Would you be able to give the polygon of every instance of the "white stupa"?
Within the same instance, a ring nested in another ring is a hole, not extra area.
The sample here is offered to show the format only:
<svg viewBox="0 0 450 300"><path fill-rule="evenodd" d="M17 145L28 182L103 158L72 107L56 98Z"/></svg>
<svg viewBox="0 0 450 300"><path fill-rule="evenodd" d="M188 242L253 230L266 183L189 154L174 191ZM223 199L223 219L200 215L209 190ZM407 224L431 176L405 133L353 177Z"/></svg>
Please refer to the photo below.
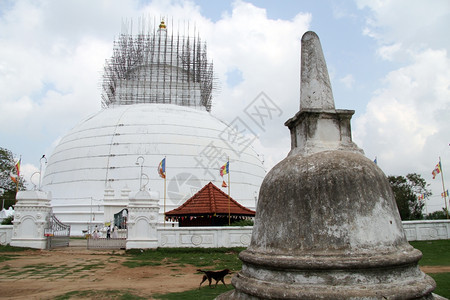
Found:
<svg viewBox="0 0 450 300"><path fill-rule="evenodd" d="M210 113L213 77L212 66L206 59L206 47L198 37L193 38L178 36L168 32L163 20L156 31L136 35L122 34L115 43L113 57L106 63L103 87L102 110L82 121L63 137L48 160L43 183L43 190L52 192L52 207L59 220L72 225L71 235L78 235L89 227L111 221L111 206L116 213L126 206L129 195L138 191L141 183L154 192L159 192L160 202L160 223L164 220L164 212L178 207L210 181L220 187L223 181L219 173L220 167L230 159L231 196L241 204L251 209L255 209L260 186L265 174L261 157L249 146L242 142L245 138ZM166 159L166 187L164 191L164 179L159 176L157 169L160 161Z"/></svg>

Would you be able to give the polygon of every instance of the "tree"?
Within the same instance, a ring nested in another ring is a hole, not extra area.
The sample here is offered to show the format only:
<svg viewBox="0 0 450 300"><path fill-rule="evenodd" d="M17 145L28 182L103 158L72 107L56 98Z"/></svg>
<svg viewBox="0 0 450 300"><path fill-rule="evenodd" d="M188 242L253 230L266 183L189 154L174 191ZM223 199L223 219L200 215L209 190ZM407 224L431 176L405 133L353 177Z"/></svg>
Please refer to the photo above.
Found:
<svg viewBox="0 0 450 300"><path fill-rule="evenodd" d="M388 176L388 177L399 211L402 220L418 220L423 219L423 210L425 203L418 199L418 195L423 194L425 198L429 197L432 193L427 188L429 185L421 176L415 173L406 174L406 177L402 176Z"/></svg>
<svg viewBox="0 0 450 300"><path fill-rule="evenodd" d="M2 204L4 203L4 208L7 208L15 204L16 194L17 190L24 190L24 179L21 177L18 178L18 182L17 187L15 182L11 179L10 175L11 173L16 174L15 167L15 163L13 155L11 151L7 149L0 147L0 186L4 191L3 195L0 198Z"/></svg>
<svg viewBox="0 0 450 300"><path fill-rule="evenodd" d="M447 210L444 208L443 207L441 211L437 211L430 213L427 214L425 218L428 220L432 220L447 219Z"/></svg>

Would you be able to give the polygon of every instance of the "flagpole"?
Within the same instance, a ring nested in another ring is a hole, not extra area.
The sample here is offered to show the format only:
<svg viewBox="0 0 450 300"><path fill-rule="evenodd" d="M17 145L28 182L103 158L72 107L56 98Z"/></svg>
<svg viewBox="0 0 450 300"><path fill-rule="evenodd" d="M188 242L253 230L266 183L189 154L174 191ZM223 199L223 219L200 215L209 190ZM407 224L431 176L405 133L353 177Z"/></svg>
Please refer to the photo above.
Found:
<svg viewBox="0 0 450 300"><path fill-rule="evenodd" d="M167 162L166 157L165 155L164 162L165 160L164 180L164 226L165 228L166 218L166 214L165 216L166 212L166 185L167 169Z"/></svg>
<svg viewBox="0 0 450 300"><path fill-rule="evenodd" d="M18 163L17 161L16 168L17 177L16 184L16 191L15 200L15 204L17 204L17 199L18 187L20 179L20 172L21 158L21 154ZM41 177L41 174L38 175Z"/></svg>
<svg viewBox="0 0 450 300"><path fill-rule="evenodd" d="M228 169L228 217L229 225L231 225L230 216L231 215L230 212L230 170ZM229 156L228 158L228 166L229 168Z"/></svg>
<svg viewBox="0 0 450 300"><path fill-rule="evenodd" d="M447 204L447 194L445 189L443 173L443 170L441 162L441 157L439 157L439 166L441 175L441 179L442 183L443 191L445 205L446 215L447 219L449 219L448 209Z"/></svg>

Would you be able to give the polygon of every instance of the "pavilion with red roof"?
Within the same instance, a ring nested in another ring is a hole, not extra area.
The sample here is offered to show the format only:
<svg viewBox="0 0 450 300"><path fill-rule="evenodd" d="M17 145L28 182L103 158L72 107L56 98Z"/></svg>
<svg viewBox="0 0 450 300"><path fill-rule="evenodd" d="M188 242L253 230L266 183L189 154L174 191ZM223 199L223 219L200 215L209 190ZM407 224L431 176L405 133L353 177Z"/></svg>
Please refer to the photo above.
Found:
<svg viewBox="0 0 450 300"><path fill-rule="evenodd" d="M241 220L251 218L255 216L255 211L246 208L230 197L211 182L210 182L179 207L165 213L166 220L178 221L180 227L197 226L223 226Z"/></svg>

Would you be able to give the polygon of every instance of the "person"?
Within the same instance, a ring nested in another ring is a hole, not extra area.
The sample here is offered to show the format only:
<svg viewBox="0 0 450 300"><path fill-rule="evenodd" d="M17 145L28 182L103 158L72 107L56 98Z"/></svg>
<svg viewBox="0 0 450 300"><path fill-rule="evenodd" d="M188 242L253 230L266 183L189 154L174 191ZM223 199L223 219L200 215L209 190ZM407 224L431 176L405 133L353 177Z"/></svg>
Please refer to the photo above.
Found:
<svg viewBox="0 0 450 300"><path fill-rule="evenodd" d="M111 229L109 225L107 228L107 237L106 235L107 239L110 239L110 235Z"/></svg>
<svg viewBox="0 0 450 300"><path fill-rule="evenodd" d="M98 229L96 225L95 228L93 232L92 236L94 239L98 239L99 235L98 234Z"/></svg>
<svg viewBox="0 0 450 300"><path fill-rule="evenodd" d="M118 238L118 231L117 233L118 227L116 226L115 225L112 231L112 238L114 239Z"/></svg>

